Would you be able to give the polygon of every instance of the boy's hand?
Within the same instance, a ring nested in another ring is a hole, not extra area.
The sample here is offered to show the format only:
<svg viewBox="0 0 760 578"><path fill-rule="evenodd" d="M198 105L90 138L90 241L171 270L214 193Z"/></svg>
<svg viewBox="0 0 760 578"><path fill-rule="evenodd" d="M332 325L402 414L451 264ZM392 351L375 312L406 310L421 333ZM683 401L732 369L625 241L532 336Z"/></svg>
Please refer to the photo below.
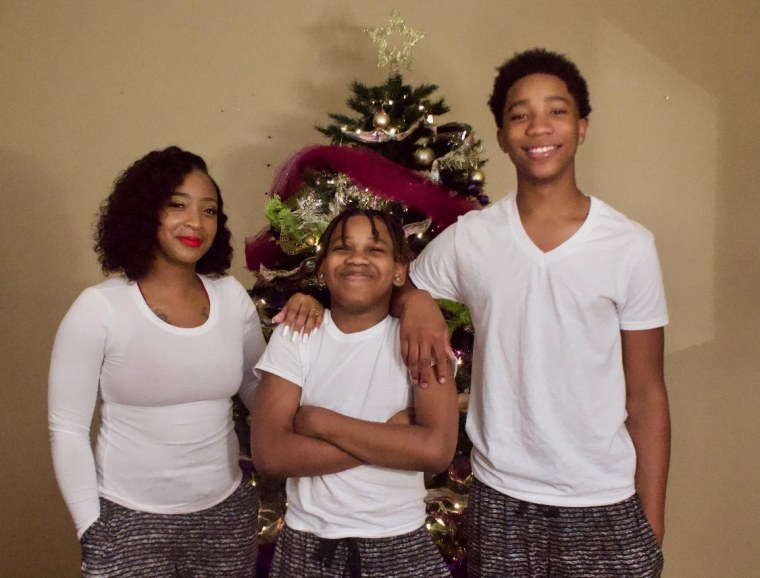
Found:
<svg viewBox="0 0 760 578"><path fill-rule="evenodd" d="M281 323L285 325L284 336L292 333L292 340L297 339L300 335L302 340L306 341L312 332L317 330L320 326L322 322L324 314L324 309L320 303L314 298L308 295L300 293L294 293L289 299L280 312L272 318L273 322L279 324Z"/></svg>
<svg viewBox="0 0 760 578"><path fill-rule="evenodd" d="M447 371L446 363L436 363L447 359L456 360L450 345L448 329L442 314L437 304L427 292L415 289L407 291L404 297L404 305L400 317L401 353L413 383L425 388L430 383L444 383Z"/></svg>

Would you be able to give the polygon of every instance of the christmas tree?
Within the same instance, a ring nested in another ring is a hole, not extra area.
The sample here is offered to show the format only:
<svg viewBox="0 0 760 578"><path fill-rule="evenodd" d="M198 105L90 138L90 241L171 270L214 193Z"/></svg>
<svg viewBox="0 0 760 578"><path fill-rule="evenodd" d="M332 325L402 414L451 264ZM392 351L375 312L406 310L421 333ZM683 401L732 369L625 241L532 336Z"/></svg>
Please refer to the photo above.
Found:
<svg viewBox="0 0 760 578"><path fill-rule="evenodd" d="M439 125L438 119L449 111L443 99L433 97L438 87L432 84L407 85L398 70L402 64L411 71L411 49L424 35L408 27L394 10L386 27L364 30L378 47L378 67L387 67L390 75L383 84L371 86L354 81L346 104L354 114L328 114L332 122L316 129L330 139L330 145L307 147L290 158L277 172L265 210L270 224L257 235L246 240L246 259L257 280L250 293L257 306L267 338L271 330L271 317L279 311L293 291L311 294L327 305L329 299L314 277L316 247L320 236L333 217L350 204L383 209L401 216L410 246L415 254L459 215L489 203L484 190L482 147L468 124L452 122ZM441 300L440 305L450 329L453 348L458 357L457 386L460 393L460 434L457 452L449 470L429 479L427 526L452 569L461 566L464 556L463 515L470 476L469 457L470 444L464 432L473 337L467 309L459 304ZM262 495L260 543L272 543L282 525L285 507L282 483L256 477ZM248 432L242 406L238 405L240 444L247 449ZM261 548L264 567L268 549ZM395 37L400 43L394 47L390 43Z"/></svg>

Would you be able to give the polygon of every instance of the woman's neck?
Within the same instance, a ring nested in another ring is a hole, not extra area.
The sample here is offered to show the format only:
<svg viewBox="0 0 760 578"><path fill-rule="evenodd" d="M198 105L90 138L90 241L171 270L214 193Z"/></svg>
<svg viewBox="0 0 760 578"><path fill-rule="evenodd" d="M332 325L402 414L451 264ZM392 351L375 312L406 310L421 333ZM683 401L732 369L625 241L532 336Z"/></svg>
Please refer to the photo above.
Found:
<svg viewBox="0 0 760 578"><path fill-rule="evenodd" d="M147 275L137 281L138 286L146 303L155 314L166 323L179 327L197 327L206 322L210 314L210 301L202 281L192 269L165 267L154 268Z"/></svg>
<svg viewBox="0 0 760 578"><path fill-rule="evenodd" d="M143 277L138 280L141 287L150 286L159 286L168 289L179 291L196 288L198 286L199 280L194 267L186 267L172 266L156 262Z"/></svg>

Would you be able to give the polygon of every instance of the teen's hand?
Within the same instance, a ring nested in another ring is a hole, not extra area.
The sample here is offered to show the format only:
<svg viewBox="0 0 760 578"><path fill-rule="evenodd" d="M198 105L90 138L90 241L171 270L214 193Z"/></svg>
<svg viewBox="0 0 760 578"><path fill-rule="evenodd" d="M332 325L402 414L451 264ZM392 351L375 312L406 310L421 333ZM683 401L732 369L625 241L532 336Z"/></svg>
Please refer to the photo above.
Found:
<svg viewBox="0 0 760 578"><path fill-rule="evenodd" d="M300 337L305 342L314 330L315 331L319 328L322 322L324 314L324 309L320 303L314 298L308 295L300 293L294 293L279 313L273 317L272 321L277 324L281 323L285 325L284 335L292 334L292 341Z"/></svg>
<svg viewBox="0 0 760 578"><path fill-rule="evenodd" d="M423 388L434 382L445 383L447 371L445 359L456 360L450 345L448 329L442 314L437 304L427 292L414 289L405 292L403 299L403 306L400 317L400 332L402 357L409 371L412 382Z"/></svg>

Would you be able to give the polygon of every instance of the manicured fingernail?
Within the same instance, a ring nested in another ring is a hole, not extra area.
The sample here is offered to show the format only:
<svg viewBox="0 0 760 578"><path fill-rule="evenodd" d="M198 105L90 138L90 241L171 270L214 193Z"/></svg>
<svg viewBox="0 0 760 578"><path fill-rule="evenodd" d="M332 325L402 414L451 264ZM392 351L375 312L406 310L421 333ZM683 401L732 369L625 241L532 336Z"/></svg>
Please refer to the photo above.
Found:
<svg viewBox="0 0 760 578"><path fill-rule="evenodd" d="M288 333L289 333L290 327L287 325L285 325L282 333L283 337L287 337Z"/></svg>
<svg viewBox="0 0 760 578"><path fill-rule="evenodd" d="M298 339L299 335L299 332L295 332L294 330L292 337L291 336L291 341L294 342Z"/></svg>
<svg viewBox="0 0 760 578"><path fill-rule="evenodd" d="M304 332L302 336L301 341L302 343L306 343L308 340L310 336L310 333L308 333Z"/></svg>

